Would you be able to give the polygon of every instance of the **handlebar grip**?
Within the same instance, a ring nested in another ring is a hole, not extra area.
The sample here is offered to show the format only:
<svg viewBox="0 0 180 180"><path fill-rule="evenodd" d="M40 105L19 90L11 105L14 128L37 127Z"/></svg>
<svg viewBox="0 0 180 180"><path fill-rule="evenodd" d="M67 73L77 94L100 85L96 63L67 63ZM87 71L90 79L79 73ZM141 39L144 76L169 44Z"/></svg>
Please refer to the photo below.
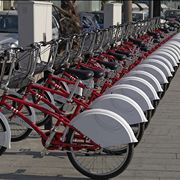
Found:
<svg viewBox="0 0 180 180"><path fill-rule="evenodd" d="M24 52L26 50L22 47L16 47L11 49L13 49L13 50L21 52Z"/></svg>

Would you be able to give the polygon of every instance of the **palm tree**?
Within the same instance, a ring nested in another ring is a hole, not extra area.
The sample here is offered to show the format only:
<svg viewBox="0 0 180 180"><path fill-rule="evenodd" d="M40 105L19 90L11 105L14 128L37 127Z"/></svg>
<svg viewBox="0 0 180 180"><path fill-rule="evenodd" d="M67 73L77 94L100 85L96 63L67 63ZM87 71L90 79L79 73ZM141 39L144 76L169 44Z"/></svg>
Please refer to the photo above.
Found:
<svg viewBox="0 0 180 180"><path fill-rule="evenodd" d="M72 0L61 0L61 7L60 7L53 5L53 7L56 13L56 15L60 25L60 32L62 37L68 36L74 34L79 34L81 29L80 26L80 19L77 13L75 8L75 4L76 0L70 1Z"/></svg>

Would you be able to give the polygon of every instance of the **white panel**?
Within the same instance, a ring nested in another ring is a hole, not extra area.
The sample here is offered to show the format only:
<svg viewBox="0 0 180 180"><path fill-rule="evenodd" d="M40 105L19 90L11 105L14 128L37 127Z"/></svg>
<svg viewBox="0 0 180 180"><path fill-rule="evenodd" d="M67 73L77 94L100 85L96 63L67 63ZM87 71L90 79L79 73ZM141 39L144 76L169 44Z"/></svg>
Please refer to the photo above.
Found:
<svg viewBox="0 0 180 180"><path fill-rule="evenodd" d="M154 109L150 100L148 96L140 89L134 86L127 84L120 84L122 85L117 85L110 88L106 90L104 94L119 94L124 95L134 100L141 108L144 112L148 110L150 110Z"/></svg>
<svg viewBox="0 0 180 180"><path fill-rule="evenodd" d="M95 100L90 107L91 108L95 108L106 109L116 113L122 117L126 120L128 124L132 125L133 124L138 124L143 122L147 122L147 120L141 108L135 101L128 97L123 95L117 94L106 94L108 95L103 95Z"/></svg>
<svg viewBox="0 0 180 180"><path fill-rule="evenodd" d="M180 42L176 40L171 40L167 42L169 43L167 44L172 44L178 48L179 50L180 48Z"/></svg>
<svg viewBox="0 0 180 180"><path fill-rule="evenodd" d="M146 58L148 59L152 59L152 58L156 60L159 60L163 62L167 65L171 72L174 72L174 69L172 64L174 63L170 64L172 63L167 59L159 55L151 55Z"/></svg>
<svg viewBox="0 0 180 180"><path fill-rule="evenodd" d="M122 18L122 4L120 3L106 3L104 6L104 27L107 28L110 26L115 25L117 25L117 23L121 24Z"/></svg>
<svg viewBox="0 0 180 180"><path fill-rule="evenodd" d="M157 50L161 52L166 52L167 53L173 57L178 64L179 62L179 60L177 56L176 57L172 50L170 50L165 48L161 48Z"/></svg>
<svg viewBox="0 0 180 180"><path fill-rule="evenodd" d="M130 71L126 76L134 76L142 78L146 80L155 88L156 92L163 92L163 90L159 82L156 77L149 73L145 71L139 70L134 70L134 69Z"/></svg>
<svg viewBox="0 0 180 180"><path fill-rule="evenodd" d="M157 67L162 70L162 71L165 75L167 77L172 77L172 75L168 67L162 62L158 60L152 59L144 59L146 60L142 61L142 64L151 64Z"/></svg>
<svg viewBox="0 0 180 180"><path fill-rule="evenodd" d="M18 6L18 25L19 29L18 30L19 42L19 46L25 47L35 42L44 41L44 40L49 41L52 39L52 3L44 1L19 1L17 2ZM42 60L44 61L48 61L49 51L47 50L46 52L42 54ZM30 58L24 58L23 61L20 61L22 67L27 68L27 62ZM45 48L44 46L41 50L43 51Z"/></svg>
<svg viewBox="0 0 180 180"><path fill-rule="evenodd" d="M166 44L166 47L165 45L163 46L162 47L162 48L171 50L176 56L178 59L179 61L180 57L180 49L179 49L175 46L172 44ZM160 48L161 48L161 47L160 46Z"/></svg>
<svg viewBox="0 0 180 180"><path fill-rule="evenodd" d="M124 84L129 84L135 86L139 88L146 93L150 100L158 100L159 98L157 94L157 93L152 85L147 81L141 78L137 77L132 77L132 76L130 77L125 77L115 83L115 85L121 84L126 83Z"/></svg>
<svg viewBox="0 0 180 180"><path fill-rule="evenodd" d="M123 144L133 143L137 142L137 140L131 128L125 120L114 112L108 110L98 109L90 109L92 110L87 110L79 114L74 118L71 120L70 124L73 126L85 135L91 139L97 144L98 144L102 147L117 146Z"/></svg>
<svg viewBox="0 0 180 180"><path fill-rule="evenodd" d="M155 76L158 80L161 85L165 83L168 83L168 81L166 77L162 71L160 69L153 65L149 64L140 64L133 69L138 70L143 70L148 72Z"/></svg>
<svg viewBox="0 0 180 180"><path fill-rule="evenodd" d="M175 66L178 66L176 61L169 53L161 51L157 51L152 54L159 55L166 58L170 61L174 63L171 65Z"/></svg>

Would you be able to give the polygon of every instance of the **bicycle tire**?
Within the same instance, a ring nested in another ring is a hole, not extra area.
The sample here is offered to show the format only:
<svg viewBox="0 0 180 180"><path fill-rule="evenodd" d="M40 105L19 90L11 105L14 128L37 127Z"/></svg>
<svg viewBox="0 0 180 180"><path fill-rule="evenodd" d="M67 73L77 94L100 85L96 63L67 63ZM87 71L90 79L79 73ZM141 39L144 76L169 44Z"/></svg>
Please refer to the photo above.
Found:
<svg viewBox="0 0 180 180"><path fill-rule="evenodd" d="M126 150L126 152L121 154L121 156L118 154L117 156L113 151L109 150L107 152L103 150L100 155L100 152L96 153L95 151L89 153L88 151L84 154L79 151L77 153L73 150L72 146L67 153L67 155L74 168L84 175L90 178L95 179L107 179L112 178L119 175L121 173L127 168L131 160L133 155L134 145L132 144L127 144L126 146L125 144ZM71 144L73 142L77 142L77 141L74 137L74 131L70 130L67 136L67 142ZM97 160L96 164L93 162L92 164L92 160ZM82 161L77 158L85 158ZM110 159L109 163L107 160L108 156ZM115 168L115 163L119 163L117 164ZM124 159L122 156L125 154ZM81 163L85 162L85 164L84 165ZM106 170L108 166L109 170ZM92 159L90 163L90 158ZM94 165L95 166L91 167L90 166ZM101 167L103 169L100 169L100 165ZM78 153L80 156L78 157ZM98 169L94 169L98 167ZM88 167L88 165L89 166L89 170ZM97 170L96 172L94 171Z"/></svg>
<svg viewBox="0 0 180 180"><path fill-rule="evenodd" d="M137 124L131 125L131 127L137 140L138 140L138 142L134 144L134 148L135 147L138 145L142 138L144 133L145 128L145 124L144 123L141 123Z"/></svg>
<svg viewBox="0 0 180 180"><path fill-rule="evenodd" d="M17 115L15 115L13 111L6 108L7 107L2 107L2 112L4 116L5 116L8 121L11 131L11 142L15 142L20 141L28 137L29 135L32 131L32 129L28 127L27 126L25 123L26 122ZM27 116L31 116L32 114L31 110L28 105L23 105L23 106L19 111L26 115ZM17 103L17 102L7 99L9 100L7 100L9 104L13 105L13 107L16 107ZM15 95L7 95L10 96L16 97ZM16 119L16 121L15 122L15 118L18 118L20 119Z"/></svg>
<svg viewBox="0 0 180 180"><path fill-rule="evenodd" d="M6 132L6 128L2 120L0 118L0 132ZM1 155L5 152L7 148L3 146L0 146L0 155Z"/></svg>
<svg viewBox="0 0 180 180"><path fill-rule="evenodd" d="M135 136L138 141L137 143L134 143L134 147L136 147L138 145L142 138L144 133L145 128L145 124L144 123L141 123L137 124L131 125L132 130L133 130ZM121 154L126 152L126 149L120 147L120 149L111 150L111 151L107 149L105 149L106 154L107 153L111 153L109 152L113 151L113 153L117 155L121 155Z"/></svg>

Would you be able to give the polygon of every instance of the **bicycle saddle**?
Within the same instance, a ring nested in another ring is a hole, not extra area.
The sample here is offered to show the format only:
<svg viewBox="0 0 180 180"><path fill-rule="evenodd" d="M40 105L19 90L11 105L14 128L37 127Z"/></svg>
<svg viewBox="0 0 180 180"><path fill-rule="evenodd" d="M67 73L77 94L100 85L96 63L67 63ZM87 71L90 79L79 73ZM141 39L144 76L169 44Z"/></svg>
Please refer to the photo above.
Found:
<svg viewBox="0 0 180 180"><path fill-rule="evenodd" d="M144 45L141 40L140 40L129 38L129 40L133 42L135 44L139 46L144 46Z"/></svg>
<svg viewBox="0 0 180 180"><path fill-rule="evenodd" d="M83 66L81 66L81 69L86 70L88 70L93 71L94 75L94 78L99 78L103 76L104 74L103 70L95 69L89 67Z"/></svg>
<svg viewBox="0 0 180 180"><path fill-rule="evenodd" d="M103 65L107 68L108 68L112 70L116 70L118 68L118 64L114 62L109 62L98 60L97 61L98 63Z"/></svg>
<svg viewBox="0 0 180 180"><path fill-rule="evenodd" d="M141 50L145 52L149 51L148 50L148 47L146 46L142 46L144 47L140 47Z"/></svg>
<svg viewBox="0 0 180 180"><path fill-rule="evenodd" d="M133 55L128 51L116 50L115 52L119 54L126 55L127 57L131 57Z"/></svg>
<svg viewBox="0 0 180 180"><path fill-rule="evenodd" d="M116 58L118 59L116 60L124 60L125 58L125 56L124 55L113 52L108 52L108 54L114 56Z"/></svg>
<svg viewBox="0 0 180 180"><path fill-rule="evenodd" d="M147 33L151 36L159 36L160 34L156 32L154 32L148 31Z"/></svg>
<svg viewBox="0 0 180 180"><path fill-rule="evenodd" d="M71 74L75 76L81 80L87 80L93 77L94 75L93 71L88 70L76 69L70 68L65 70L66 72Z"/></svg>

